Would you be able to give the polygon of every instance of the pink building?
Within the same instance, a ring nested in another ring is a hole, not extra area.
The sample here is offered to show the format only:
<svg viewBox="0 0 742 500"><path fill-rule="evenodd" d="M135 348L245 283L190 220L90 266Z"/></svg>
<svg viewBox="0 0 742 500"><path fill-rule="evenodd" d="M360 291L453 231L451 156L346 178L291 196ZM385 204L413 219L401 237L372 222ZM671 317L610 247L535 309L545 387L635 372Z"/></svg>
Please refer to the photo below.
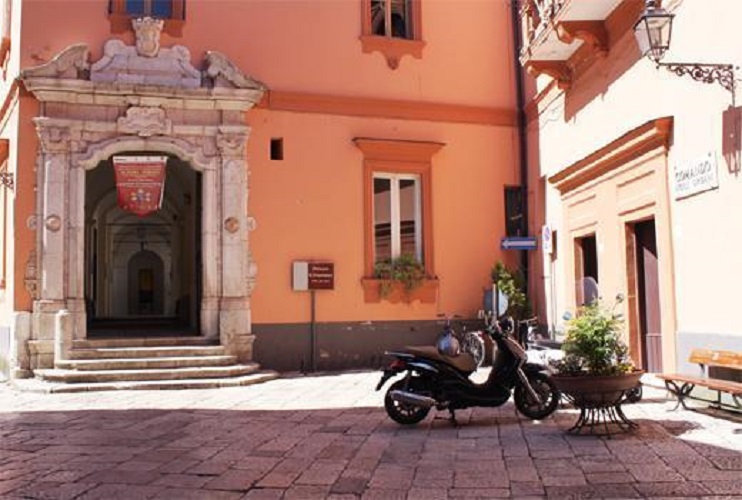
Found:
<svg viewBox="0 0 742 500"><path fill-rule="evenodd" d="M385 347L431 341L440 328L440 313L474 317L495 261L517 265L517 255L499 250L506 223L505 190L521 185L513 26L508 2L423 2L412 0L303 1L119 0L39 1L3 0L0 150L2 154L2 289L0 293L0 356L2 372L14 379L34 375L76 386L131 380L180 380L197 387L197 377L246 384L272 374L262 370L334 369L378 365ZM406 254L416 258L425 276L411 291L386 290L375 273L377 263ZM101 346L115 358L101 363ZM129 370L124 377L111 370Z"/></svg>

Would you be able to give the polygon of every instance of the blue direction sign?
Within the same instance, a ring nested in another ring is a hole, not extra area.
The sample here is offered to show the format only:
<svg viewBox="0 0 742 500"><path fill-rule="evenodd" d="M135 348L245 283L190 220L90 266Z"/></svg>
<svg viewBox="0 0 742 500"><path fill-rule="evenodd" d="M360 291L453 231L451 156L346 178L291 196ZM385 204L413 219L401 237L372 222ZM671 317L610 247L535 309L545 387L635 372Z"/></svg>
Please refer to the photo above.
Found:
<svg viewBox="0 0 742 500"><path fill-rule="evenodd" d="M505 250L537 250L537 238L534 236L528 236L526 237L506 237L501 240L501 248Z"/></svg>

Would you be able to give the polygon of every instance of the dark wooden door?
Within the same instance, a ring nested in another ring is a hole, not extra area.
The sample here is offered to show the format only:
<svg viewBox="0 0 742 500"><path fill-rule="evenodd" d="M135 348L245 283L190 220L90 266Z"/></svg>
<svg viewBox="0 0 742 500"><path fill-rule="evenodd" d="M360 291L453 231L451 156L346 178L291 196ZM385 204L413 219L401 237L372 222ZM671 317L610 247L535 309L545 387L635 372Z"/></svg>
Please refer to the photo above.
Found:
<svg viewBox="0 0 742 500"><path fill-rule="evenodd" d="M642 368L649 372L662 372L662 350L658 263L655 226L654 219L635 224L635 232L639 305L640 332L642 341Z"/></svg>

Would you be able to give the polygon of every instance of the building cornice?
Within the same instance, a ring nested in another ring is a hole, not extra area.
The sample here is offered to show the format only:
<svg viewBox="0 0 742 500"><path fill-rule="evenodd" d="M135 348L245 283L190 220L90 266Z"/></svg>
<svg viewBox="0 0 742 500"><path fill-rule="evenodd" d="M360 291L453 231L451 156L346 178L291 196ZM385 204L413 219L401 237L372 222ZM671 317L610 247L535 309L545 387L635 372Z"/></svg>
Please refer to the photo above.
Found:
<svg viewBox="0 0 742 500"><path fill-rule="evenodd" d="M548 178L548 181L564 194L650 151L659 147L668 148L673 126L673 117L663 117L648 122L630 131L598 150Z"/></svg>
<svg viewBox="0 0 742 500"><path fill-rule="evenodd" d="M516 109L472 106L454 104L361 97L269 90L261 102L255 107L278 111L282 111L363 117L370 117L394 119L472 124L507 127L515 127L517 123Z"/></svg>

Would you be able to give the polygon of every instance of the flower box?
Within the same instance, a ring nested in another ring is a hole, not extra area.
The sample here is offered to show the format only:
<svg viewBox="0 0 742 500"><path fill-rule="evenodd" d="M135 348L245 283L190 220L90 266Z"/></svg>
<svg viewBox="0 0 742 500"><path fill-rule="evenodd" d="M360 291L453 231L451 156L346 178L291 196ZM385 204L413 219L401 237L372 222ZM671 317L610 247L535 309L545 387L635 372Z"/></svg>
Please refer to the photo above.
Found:
<svg viewBox="0 0 742 500"><path fill-rule="evenodd" d="M394 304L399 303L411 303L417 300L423 303L435 303L437 299L437 295L439 284L438 280L432 279L423 280L420 285L408 291L403 284L399 282L376 279L367 279L365 278L361 280L364 291L364 299L366 303L378 303L383 300Z"/></svg>

